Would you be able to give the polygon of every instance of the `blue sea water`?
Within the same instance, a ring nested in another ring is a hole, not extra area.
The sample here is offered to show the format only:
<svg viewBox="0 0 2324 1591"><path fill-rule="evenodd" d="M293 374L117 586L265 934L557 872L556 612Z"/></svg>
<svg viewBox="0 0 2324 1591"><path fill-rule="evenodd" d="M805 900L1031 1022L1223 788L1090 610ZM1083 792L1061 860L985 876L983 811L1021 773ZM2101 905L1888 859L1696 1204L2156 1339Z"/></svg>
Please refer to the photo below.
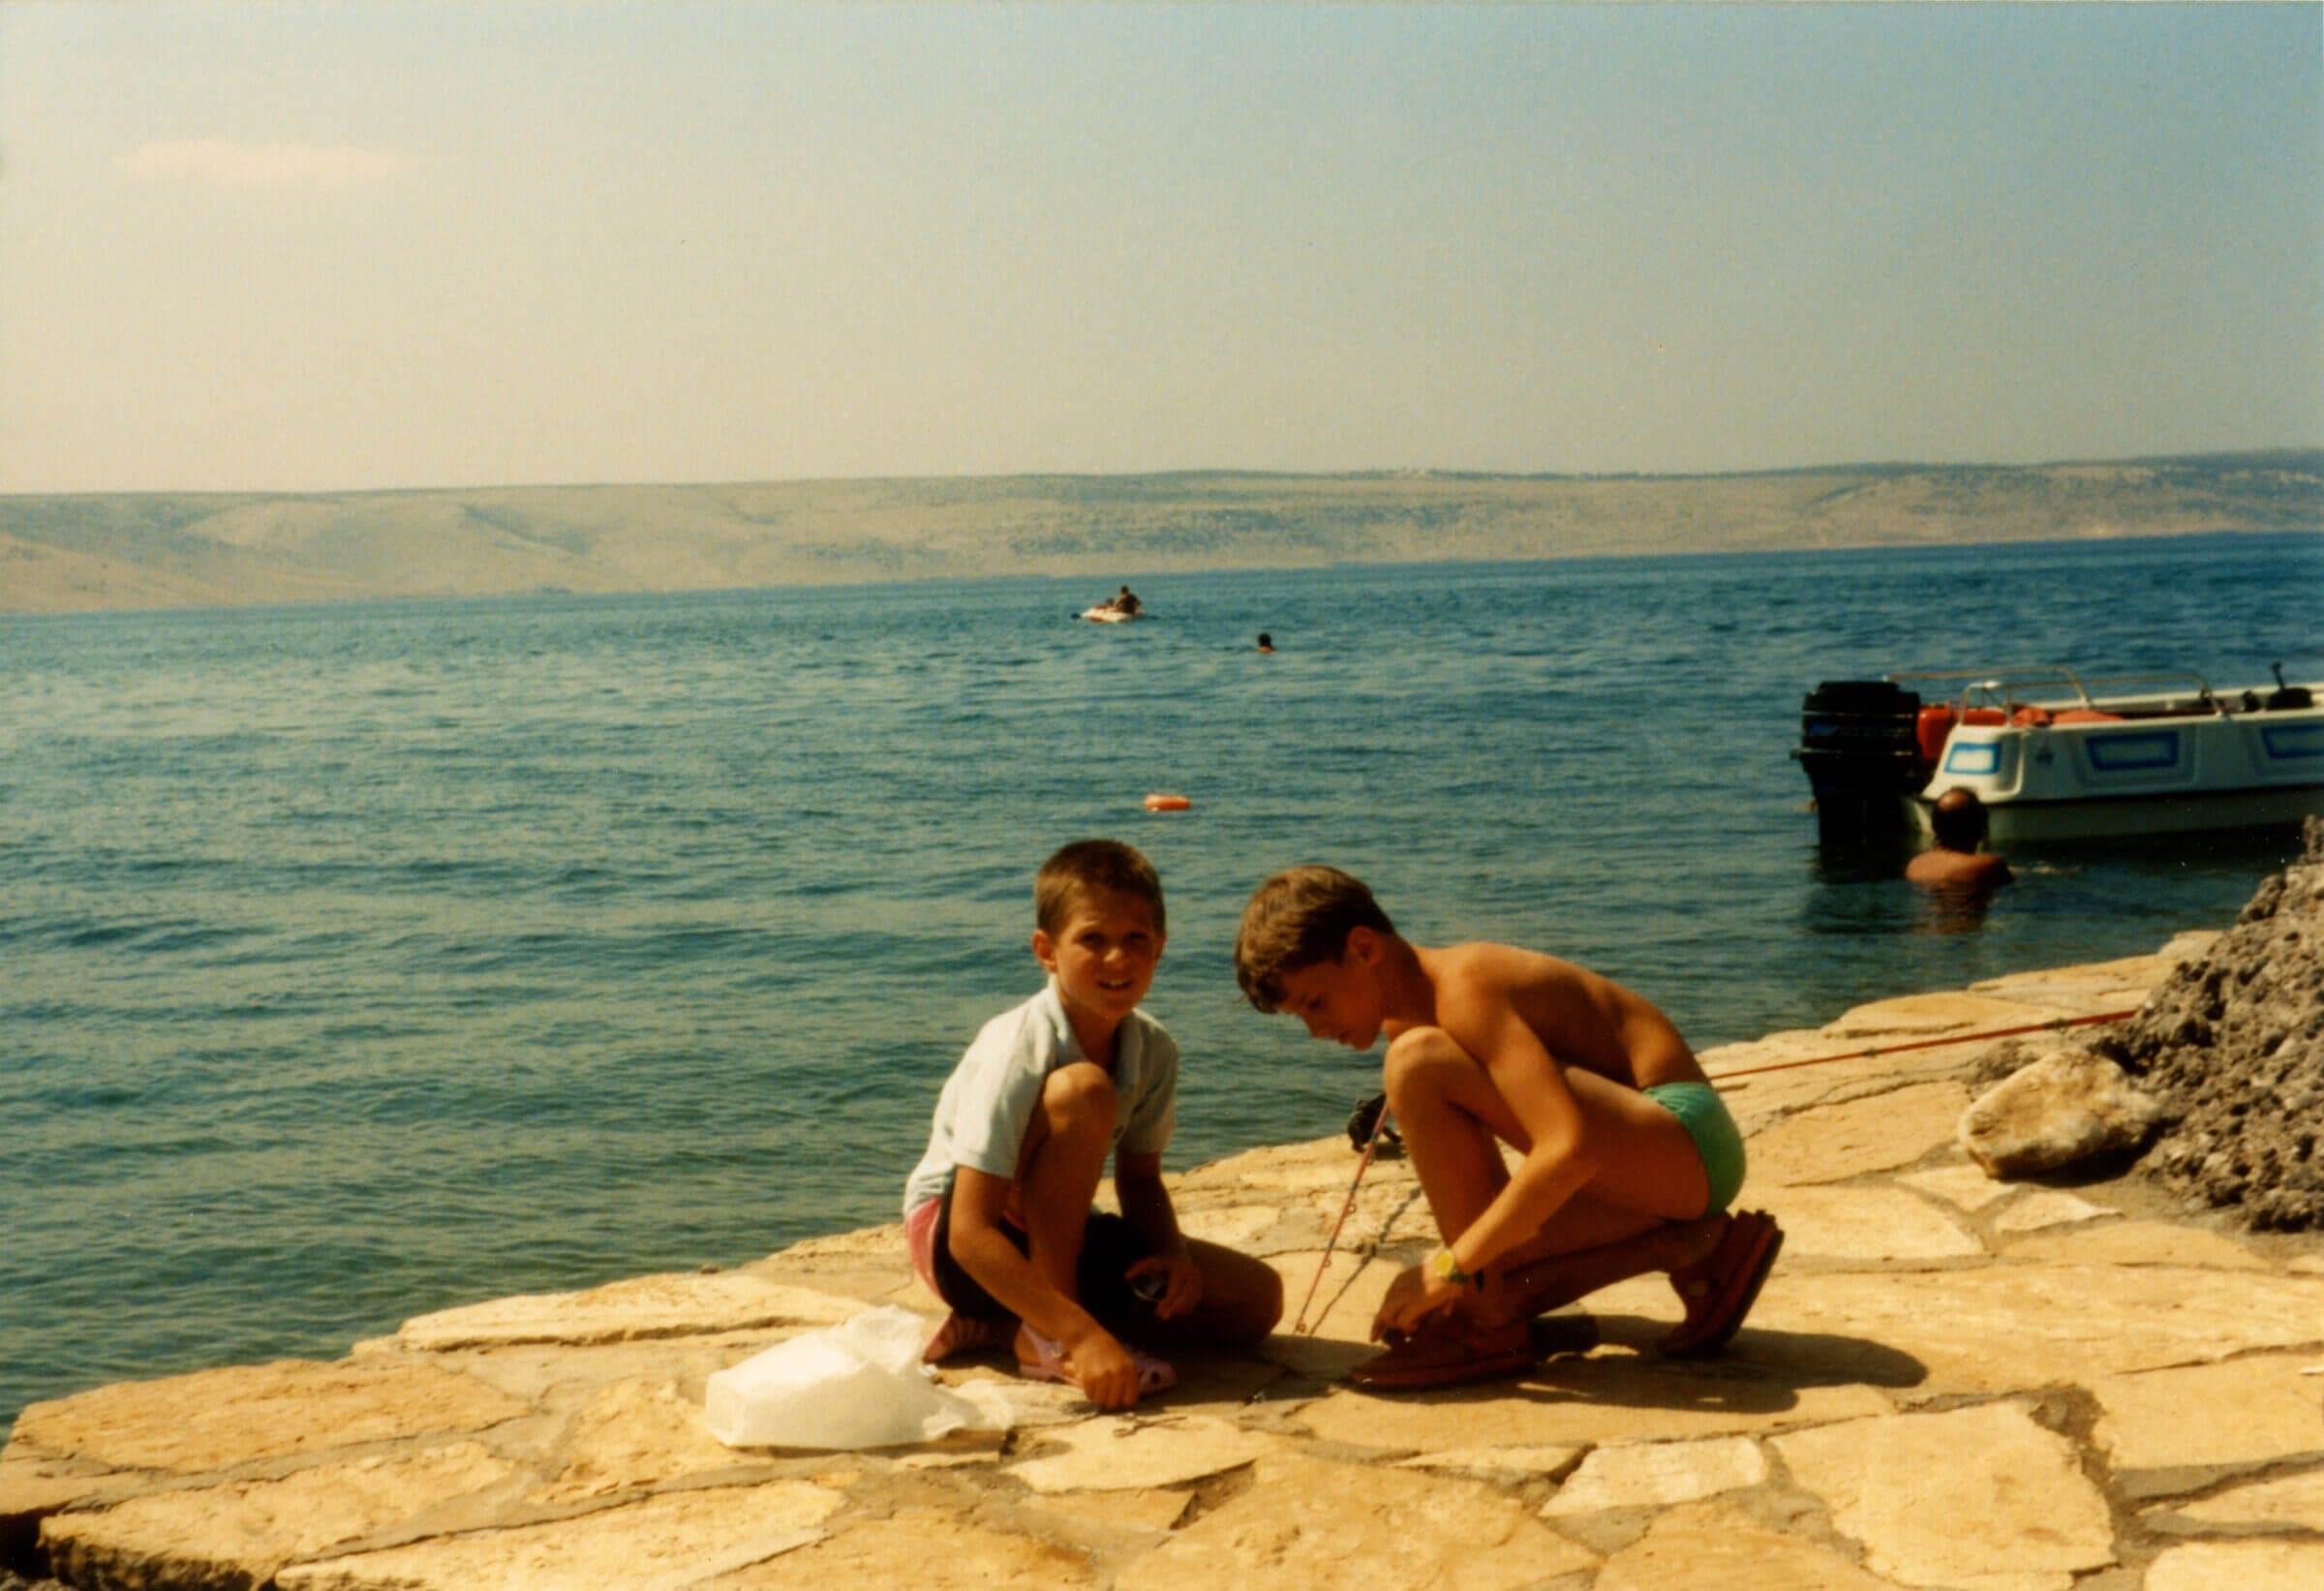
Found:
<svg viewBox="0 0 2324 1591"><path fill-rule="evenodd" d="M1900 878L1821 858L1791 749L1810 686L1915 664L2188 667L2237 687L2315 647L2324 536L2214 536L2142 541L1138 577L1151 622L1100 627L1068 617L1111 582L999 581L624 597L447 601L0 618L0 1423L27 1402L105 1382L282 1355L331 1356L417 1313L493 1297L753 1259L803 1236L891 1220L937 1087L978 1022L1039 986L1028 947L1030 872L1063 840L1113 833L1148 850L1169 890L1170 946L1149 1000L1186 1052L1175 1166L1339 1128L1375 1066L1238 1002L1228 954L1242 900L1276 866L1328 859L1362 873L1416 938L1510 937L1599 966L1663 1003L1699 1048L1827 1020L1851 1003L2037 966L2147 952L2183 928L2221 927L2294 845L2282 835L2030 857L1980 926L1959 933ZM1190 812L1144 811L1153 790L1185 792Z"/></svg>

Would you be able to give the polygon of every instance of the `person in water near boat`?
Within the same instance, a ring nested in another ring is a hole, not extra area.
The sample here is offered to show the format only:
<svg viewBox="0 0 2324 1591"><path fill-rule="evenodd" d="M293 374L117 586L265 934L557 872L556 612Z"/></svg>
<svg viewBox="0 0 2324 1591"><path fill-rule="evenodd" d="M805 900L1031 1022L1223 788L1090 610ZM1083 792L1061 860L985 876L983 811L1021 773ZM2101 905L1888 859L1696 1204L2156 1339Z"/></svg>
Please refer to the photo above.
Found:
<svg viewBox="0 0 2324 1591"><path fill-rule="evenodd" d="M1050 977L1042 992L984 1025L940 1091L925 1154L906 1181L905 1235L916 1273L951 1311L923 1351L929 1362L1012 1339L1021 1374L1073 1384L1101 1408L1122 1408L1176 1383L1175 1369L1123 1340L1158 1348L1238 1346L1262 1339L1281 1316L1282 1281L1265 1262L1180 1234L1160 1167L1174 1125L1178 1049L1165 1027L1140 1008L1166 943L1165 904L1157 873L1144 854L1120 841L1099 839L1068 843L1046 860L1035 879L1034 957ZM1110 1153L1120 1214L1090 1209Z"/></svg>
<svg viewBox="0 0 2324 1591"><path fill-rule="evenodd" d="M1257 641L1257 651L1263 654L1272 654L1274 649L1269 632L1263 631L1258 634Z"/></svg>
<svg viewBox="0 0 2324 1591"><path fill-rule="evenodd" d="M1379 1388L1443 1386L1519 1371L1537 1361L1530 1318L1633 1275L1668 1272L1684 1308L1683 1320L1661 1343L1666 1356L1694 1357L1718 1352L1741 1326L1780 1248L1783 1234L1764 1212L1728 1213L1744 1178L1741 1134L1674 1025L1649 1001L1599 974L1539 952L1483 941L1433 948L1404 940L1363 883L1334 868L1306 866L1277 873L1259 886L1244 911L1234 953L1239 986L1258 1009L1297 1016L1313 1035L1364 1051L1386 1034L1386 1093L1444 1245L1392 1281L1371 1328L1389 1350L1353 1372L1358 1385ZM1504 1167L1501 1143L1523 1155L1514 1174Z"/></svg>
<svg viewBox="0 0 2324 1591"><path fill-rule="evenodd" d="M1988 894L2012 880L2013 874L2003 857L1980 852L1989 826L1986 811L1974 791L1957 786L1941 794L1930 814L1936 844L1914 856L1907 866L1906 878L1917 884L1950 891Z"/></svg>

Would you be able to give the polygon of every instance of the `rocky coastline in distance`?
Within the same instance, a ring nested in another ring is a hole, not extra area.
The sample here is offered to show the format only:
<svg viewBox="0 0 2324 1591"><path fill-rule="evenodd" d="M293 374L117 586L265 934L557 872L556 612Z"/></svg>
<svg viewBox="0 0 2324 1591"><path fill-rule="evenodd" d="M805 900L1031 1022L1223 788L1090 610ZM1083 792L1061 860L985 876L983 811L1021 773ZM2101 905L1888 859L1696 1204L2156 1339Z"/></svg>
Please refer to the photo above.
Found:
<svg viewBox="0 0 2324 1591"><path fill-rule="evenodd" d="M1866 548L2200 534L2324 531L2324 448L2104 462L2001 465L1873 464L1712 475L1508 475L1422 471L1312 474L1220 472L633 485L553 485L310 493L164 493L0 496L0 613L419 597L659 592L1014 575L1093 577L1354 564Z"/></svg>

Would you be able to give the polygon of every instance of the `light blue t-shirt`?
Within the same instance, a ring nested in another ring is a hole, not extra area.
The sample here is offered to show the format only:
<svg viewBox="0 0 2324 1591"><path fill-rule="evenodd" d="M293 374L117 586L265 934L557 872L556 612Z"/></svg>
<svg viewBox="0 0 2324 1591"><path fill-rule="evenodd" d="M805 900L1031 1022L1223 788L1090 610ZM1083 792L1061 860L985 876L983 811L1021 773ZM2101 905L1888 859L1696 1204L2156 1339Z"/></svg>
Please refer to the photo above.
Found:
<svg viewBox="0 0 2324 1591"><path fill-rule="evenodd" d="M988 1022L970 1044L940 1093L926 1152L906 1182L904 1213L950 1188L956 1167L965 1165L1002 1178L1016 1176L1024 1141L1045 1080L1057 1067L1086 1058L1064 1012L1054 977L1040 994ZM1177 1049L1167 1029L1141 1010L1130 1013L1117 1031L1113 1076L1119 1103L1113 1142L1114 1149L1159 1154L1166 1147L1174 1127Z"/></svg>

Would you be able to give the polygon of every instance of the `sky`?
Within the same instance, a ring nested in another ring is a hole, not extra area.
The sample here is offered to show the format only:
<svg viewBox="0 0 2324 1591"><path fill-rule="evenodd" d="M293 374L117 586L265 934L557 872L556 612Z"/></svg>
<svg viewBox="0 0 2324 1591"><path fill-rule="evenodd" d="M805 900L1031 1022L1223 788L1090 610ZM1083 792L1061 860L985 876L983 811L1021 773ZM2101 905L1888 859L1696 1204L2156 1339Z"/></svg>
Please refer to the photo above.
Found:
<svg viewBox="0 0 2324 1591"><path fill-rule="evenodd" d="M240 491L1228 469L1697 474L1863 462L2030 462L2324 444L2324 7L2243 5L1305 5L204 3L19 0L0 7L0 492Z"/></svg>

